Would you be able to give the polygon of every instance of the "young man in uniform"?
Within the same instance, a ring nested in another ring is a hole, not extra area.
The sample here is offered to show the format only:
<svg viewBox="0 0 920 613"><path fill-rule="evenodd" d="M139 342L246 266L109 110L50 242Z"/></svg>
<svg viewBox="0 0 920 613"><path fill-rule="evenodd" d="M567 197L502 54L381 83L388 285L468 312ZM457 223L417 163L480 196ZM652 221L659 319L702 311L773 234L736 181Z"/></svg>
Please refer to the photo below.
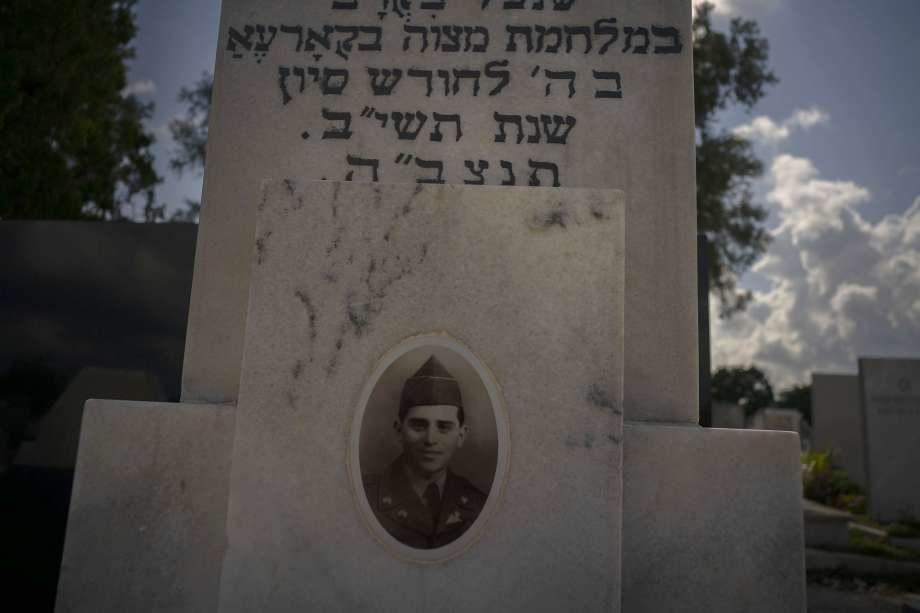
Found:
<svg viewBox="0 0 920 613"><path fill-rule="evenodd" d="M419 370L404 383L397 419L393 424L404 451L383 473L363 477L368 501L380 524L397 540L408 546L420 549L431 549L441 547L457 539L473 524L485 504L486 496L467 480L451 471L449 465L454 454L462 446L469 433L458 383L435 357L431 356Z"/></svg>

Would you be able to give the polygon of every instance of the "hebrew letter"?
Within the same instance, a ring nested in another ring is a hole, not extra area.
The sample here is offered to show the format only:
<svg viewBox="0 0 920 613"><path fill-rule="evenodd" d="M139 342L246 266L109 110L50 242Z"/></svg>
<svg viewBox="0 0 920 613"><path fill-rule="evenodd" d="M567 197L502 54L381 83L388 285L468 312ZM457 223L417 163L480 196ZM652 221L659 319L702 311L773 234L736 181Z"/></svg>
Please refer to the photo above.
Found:
<svg viewBox="0 0 920 613"><path fill-rule="evenodd" d="M621 76L619 72L604 72L593 70L593 75L596 80L613 80L616 84L616 90L596 90L595 94L595 98L616 98L618 99L623 97L621 80Z"/></svg>
<svg viewBox="0 0 920 613"><path fill-rule="evenodd" d="M229 27L229 36L226 50L233 52L233 58L239 58L243 57L243 53L237 52L237 45L241 45L246 51L251 51L252 47L251 38L256 29L249 25L244 26L245 37L233 27Z"/></svg>
<svg viewBox="0 0 920 613"><path fill-rule="evenodd" d="M286 105L292 98L289 93L286 86L286 82L287 78L290 74L290 69L283 66L279 66L279 84L282 95L282 99L283 105Z"/></svg>
<svg viewBox="0 0 920 613"><path fill-rule="evenodd" d="M374 114L374 118L381 121L381 128L386 128L387 122L389 118L389 114L385 113L377 112Z"/></svg>
<svg viewBox="0 0 920 613"><path fill-rule="evenodd" d="M555 36L555 41L551 44L546 44L545 52L554 54L558 52L563 40L562 28L558 26L547 27L539 26L534 26L538 34L535 51L540 52L543 48L545 40L548 36Z"/></svg>
<svg viewBox="0 0 920 613"><path fill-rule="evenodd" d="M432 72L428 70L423 70L412 68L410 68L407 73L409 77L414 78L423 78L426 80L426 84L427 88L426 97L431 97L432 93Z"/></svg>
<svg viewBox="0 0 920 613"><path fill-rule="evenodd" d="M334 0L332 4L332 10L357 10L358 6L357 4L357 0Z"/></svg>
<svg viewBox="0 0 920 613"><path fill-rule="evenodd" d="M485 160L478 160L478 171L474 166L473 161L469 160L465 160L465 166L476 178L472 180L464 180L464 184L479 185L485 185L485 180L483 174L489 167L489 162Z"/></svg>
<svg viewBox="0 0 920 613"><path fill-rule="evenodd" d="M259 42L254 45L254 51L264 53L268 52L272 43L278 32L277 28L273 26L269 26L266 28L261 25L256 25L256 31L259 36ZM270 37L266 38L266 31L270 32Z"/></svg>
<svg viewBox="0 0 920 613"><path fill-rule="evenodd" d="M361 26L359 29L361 33L367 34L371 34L375 36L374 42L368 43L363 43L359 42L358 47L358 51L381 51L382 28L374 26Z"/></svg>
<svg viewBox="0 0 920 613"><path fill-rule="evenodd" d="M446 181L443 180L443 162L432 160L431 161L419 159L417 156L415 160L417 166L422 169L437 169L437 174L436 178L418 178L416 183L437 184L442 184Z"/></svg>
<svg viewBox="0 0 920 613"><path fill-rule="evenodd" d="M542 114L541 119L546 137L547 143L554 144L566 144L567 137L577 122L576 118L572 116L550 115ZM564 125L566 126L564 132L560 133ZM551 129L550 123L553 124Z"/></svg>
<svg viewBox="0 0 920 613"><path fill-rule="evenodd" d="M533 51L532 37L531 36L532 31L530 26L518 26L506 25L506 29L509 35L506 50L510 52L517 51L517 45L515 39L516 34L525 36L527 45L527 52L529 53Z"/></svg>
<svg viewBox="0 0 920 613"><path fill-rule="evenodd" d="M368 159L355 156L347 155L346 159L348 164L351 166L358 167L366 166L372 168L372 181L377 183L379 179L378 175L379 159ZM353 181L354 170L350 170L347 174L345 178L346 181Z"/></svg>
<svg viewBox="0 0 920 613"><path fill-rule="evenodd" d="M594 23L594 32L595 36L601 36L606 35L610 37L600 48L598 52L601 55L605 54L609 48L618 38L618 29L615 25L617 21L614 17L609 19L600 19Z"/></svg>
<svg viewBox="0 0 920 613"><path fill-rule="evenodd" d="M463 33L463 27L459 26L443 26L442 31L447 40L440 48L442 52L456 52L460 51L460 38Z"/></svg>
<svg viewBox="0 0 920 613"><path fill-rule="evenodd" d="M499 84L489 92L488 96L495 96L509 84L511 79L510 71L506 70L497 69L497 67L506 67L510 64L508 60L495 60L486 64L484 71L486 77L501 80Z"/></svg>
<svg viewBox="0 0 920 613"><path fill-rule="evenodd" d="M279 84L282 95L282 100L284 106L293 99L287 88L287 78L291 75L291 70L287 67L283 66L279 66ZM300 71L301 81L301 87L300 91L303 92L305 78L301 67Z"/></svg>
<svg viewBox="0 0 920 613"><path fill-rule="evenodd" d="M505 115L495 112L493 115L494 120L499 122L499 134L495 134L494 142L506 142L505 124L510 123L516 125L518 130L517 139L517 144L521 143L524 137L520 115Z"/></svg>
<svg viewBox="0 0 920 613"><path fill-rule="evenodd" d="M585 44L585 54L589 53L592 47L591 28L587 26L565 26L566 38L566 44L567 52L571 53L573 49L573 37L576 35L580 35L584 36Z"/></svg>
<svg viewBox="0 0 920 613"><path fill-rule="evenodd" d="M671 38L671 44L666 46L655 45L654 54L677 54L681 53L683 46L679 30L673 27L659 27L653 25L651 29L654 36L661 38Z"/></svg>
<svg viewBox="0 0 920 613"><path fill-rule="evenodd" d="M641 45L636 45L633 49L633 54L646 54L649 46L649 34L647 29L643 27L634 28L628 26L623 28L626 36L626 43L623 52L626 53L632 48L633 37L640 36L644 38L644 43Z"/></svg>
<svg viewBox="0 0 920 613"><path fill-rule="evenodd" d="M443 80L444 88L444 96L450 96L450 71L446 70L437 70L437 76Z"/></svg>
<svg viewBox="0 0 920 613"><path fill-rule="evenodd" d="M537 175L539 170L548 170L552 173L553 179L552 187L560 187L559 178L558 166L553 163L536 161L529 159L528 162L533 171L530 176L529 186L540 186L541 183Z"/></svg>
<svg viewBox="0 0 920 613"><path fill-rule="evenodd" d="M375 96L387 96L391 95L394 89L402 77L402 70L397 68L391 70L387 69L380 69L368 67L367 69L368 73L371 77L371 87Z"/></svg>
<svg viewBox="0 0 920 613"><path fill-rule="evenodd" d="M508 179L504 180L500 185L507 186L512 186L516 184L515 176L513 172L513 166L511 162L502 160L499 165L508 172Z"/></svg>
<svg viewBox="0 0 920 613"><path fill-rule="evenodd" d="M411 34L421 34L422 40L420 51L423 52L428 48L427 28L418 26L407 25L404 25L404 30L407 34L403 42L403 50L407 52L410 48Z"/></svg>
<svg viewBox="0 0 920 613"><path fill-rule="evenodd" d="M560 11L568 11L574 4L575 0L553 0L553 10Z"/></svg>
<svg viewBox="0 0 920 613"><path fill-rule="evenodd" d="M482 10L483 10L490 4L491 0L482 0L481 9Z"/></svg>
<svg viewBox="0 0 920 613"><path fill-rule="evenodd" d="M476 26L478 27L465 27L466 37L464 52L468 52L483 53L487 50L489 42L489 32L487 28ZM475 43L472 40L473 36L477 34L481 36L481 42Z"/></svg>
<svg viewBox="0 0 920 613"><path fill-rule="evenodd" d="M308 28L306 40L304 44L304 50L309 51L313 51L317 49L313 42L314 40L327 50L331 50L330 36L334 31L334 27L327 25L323 27L323 34L322 36L316 31L311 28Z"/></svg>
<svg viewBox="0 0 920 613"><path fill-rule="evenodd" d="M425 10L444 10L446 2L446 0L431 0L427 1L422 1L420 5L420 9Z"/></svg>
<svg viewBox="0 0 920 613"><path fill-rule="evenodd" d="M441 42L441 26L432 26L430 29L431 32L435 34L435 41L433 45L434 51L440 50Z"/></svg>
<svg viewBox="0 0 920 613"><path fill-rule="evenodd" d="M443 136L440 131L440 126L442 122L453 122L455 125L455 141L459 141L462 137L461 122L461 116L458 114L443 114L436 112L433 113L433 118L435 122L435 127L430 137L431 141L440 142L443 140Z"/></svg>
<svg viewBox="0 0 920 613"><path fill-rule="evenodd" d="M323 118L330 121L339 121L343 122L344 126L330 128L323 133L322 139L350 139L352 135L350 127L353 115L349 112L336 112L323 108L322 113Z"/></svg>
<svg viewBox="0 0 920 613"><path fill-rule="evenodd" d="M576 71L552 71L545 68L545 76L549 79L569 80L568 89L569 93L567 97L572 98L575 94L575 89ZM546 86L546 96L549 96L551 91L551 84L549 81Z"/></svg>
<svg viewBox="0 0 920 613"><path fill-rule="evenodd" d="M336 32L348 34L346 39L337 41L335 53L344 59L348 61L348 56L352 51L352 44L354 40L356 40L359 34L359 30L357 26L335 26L334 28Z"/></svg>
<svg viewBox="0 0 920 613"><path fill-rule="evenodd" d="M346 69L340 69L324 68L323 73L323 79L321 83L321 91L323 95L340 95L344 92L349 80L349 71ZM342 79L340 83L333 83L331 79L340 78Z"/></svg>
<svg viewBox="0 0 920 613"><path fill-rule="evenodd" d="M525 0L506 0L503 5L503 9L506 10L525 9Z"/></svg>
<svg viewBox="0 0 920 613"><path fill-rule="evenodd" d="M296 52L300 52L302 50L303 42L303 30L301 26L289 26L281 25L280 28L281 33L286 34L297 34L297 41Z"/></svg>
<svg viewBox="0 0 920 613"><path fill-rule="evenodd" d="M394 127L400 140L416 140L421 130L427 121L428 116L419 111L414 114L395 112L391 113ZM416 119L418 123L417 126L413 131L412 125Z"/></svg>
<svg viewBox="0 0 920 613"><path fill-rule="evenodd" d="M535 132L528 136L528 143L539 143L541 139L541 134L539 125L540 119L536 116L530 115L526 115L525 120L530 123L533 124Z"/></svg>
<svg viewBox="0 0 920 613"><path fill-rule="evenodd" d="M473 97L478 96L480 88L480 80L481 72L478 70L464 70L454 69L453 72L454 79L453 94L457 95L459 91L460 79L467 78L473 79Z"/></svg>

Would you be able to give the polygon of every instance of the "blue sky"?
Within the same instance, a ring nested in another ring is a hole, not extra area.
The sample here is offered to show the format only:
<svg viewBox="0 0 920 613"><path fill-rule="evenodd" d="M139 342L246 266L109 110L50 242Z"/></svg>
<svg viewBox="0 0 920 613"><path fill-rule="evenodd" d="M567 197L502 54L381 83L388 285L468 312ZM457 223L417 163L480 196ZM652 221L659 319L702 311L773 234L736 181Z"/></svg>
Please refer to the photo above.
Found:
<svg viewBox="0 0 920 613"><path fill-rule="evenodd" d="M767 171L755 187L758 198L770 211L769 226L775 237L769 252L742 281L755 292L753 304L743 315L713 324L713 360L716 365L753 363L766 369L778 387L808 379L811 370L854 372L858 355L920 355L920 47L920 0L718 0L716 24L722 28L733 15L756 19L771 45L770 62L780 81L750 114L730 109L719 118L725 129L736 130L752 139ZM138 9L139 34L129 80L157 108L150 125L158 138L155 153L160 174L165 178L156 198L173 209L185 198L199 198L201 178L186 175L180 179L168 170L168 120L184 110L176 100L180 87L190 85L206 70L213 70L220 0L141 0Z"/></svg>

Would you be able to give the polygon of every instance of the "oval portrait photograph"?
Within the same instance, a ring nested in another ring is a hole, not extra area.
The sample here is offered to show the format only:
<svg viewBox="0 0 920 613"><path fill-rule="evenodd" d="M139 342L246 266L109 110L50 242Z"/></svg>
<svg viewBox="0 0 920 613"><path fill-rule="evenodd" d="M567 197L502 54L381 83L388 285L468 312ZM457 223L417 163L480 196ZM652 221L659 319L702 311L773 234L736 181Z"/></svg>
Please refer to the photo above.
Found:
<svg viewBox="0 0 920 613"><path fill-rule="evenodd" d="M445 335L430 335L411 338L389 352L381 361L364 390L352 434L352 478L363 514L378 538L403 556L420 561L434 561L454 556L469 546L494 503L507 462L508 430L497 386L486 368L465 346Z"/></svg>

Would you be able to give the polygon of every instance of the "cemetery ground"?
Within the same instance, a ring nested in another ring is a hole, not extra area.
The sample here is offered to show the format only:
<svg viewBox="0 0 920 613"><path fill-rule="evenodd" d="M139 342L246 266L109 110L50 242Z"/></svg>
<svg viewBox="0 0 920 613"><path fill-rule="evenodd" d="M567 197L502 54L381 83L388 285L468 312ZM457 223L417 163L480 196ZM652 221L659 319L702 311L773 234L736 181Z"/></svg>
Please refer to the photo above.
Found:
<svg viewBox="0 0 920 613"><path fill-rule="evenodd" d="M846 473L833 463L833 454L822 452L805 452L803 456L803 483L806 542L806 561L808 585L808 610L812 612L849 611L915 611L920 607L920 523L912 518L903 518L895 522L881 523L870 518L866 511L866 498L861 489L848 479Z"/></svg>

